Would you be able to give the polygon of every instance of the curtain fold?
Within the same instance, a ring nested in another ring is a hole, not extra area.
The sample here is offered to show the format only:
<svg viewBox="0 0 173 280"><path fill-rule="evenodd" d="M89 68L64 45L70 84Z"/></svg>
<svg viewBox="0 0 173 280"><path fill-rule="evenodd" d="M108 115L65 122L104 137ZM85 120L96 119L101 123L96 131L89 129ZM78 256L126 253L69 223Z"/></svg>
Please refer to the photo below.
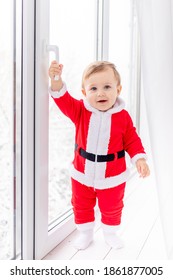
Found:
<svg viewBox="0 0 173 280"><path fill-rule="evenodd" d="M172 176L173 172L173 18L173 0L136 0L141 46L141 60L143 88L146 106L150 137L152 154L154 165L154 169L156 180L156 184L158 195L160 212L166 247L168 258L170 258L173 251L173 180Z"/></svg>

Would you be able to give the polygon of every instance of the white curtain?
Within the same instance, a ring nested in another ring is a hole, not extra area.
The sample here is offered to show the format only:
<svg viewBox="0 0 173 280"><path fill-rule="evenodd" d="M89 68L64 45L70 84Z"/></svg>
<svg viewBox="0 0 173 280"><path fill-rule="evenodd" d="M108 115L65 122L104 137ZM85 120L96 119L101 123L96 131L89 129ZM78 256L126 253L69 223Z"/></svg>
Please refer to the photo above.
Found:
<svg viewBox="0 0 173 280"><path fill-rule="evenodd" d="M165 240L165 244L168 256L170 259L173 252L173 23L172 19L173 15L173 0L136 0L138 18L141 43L141 60L143 87L146 105L150 136L152 154L158 194L161 218Z"/></svg>

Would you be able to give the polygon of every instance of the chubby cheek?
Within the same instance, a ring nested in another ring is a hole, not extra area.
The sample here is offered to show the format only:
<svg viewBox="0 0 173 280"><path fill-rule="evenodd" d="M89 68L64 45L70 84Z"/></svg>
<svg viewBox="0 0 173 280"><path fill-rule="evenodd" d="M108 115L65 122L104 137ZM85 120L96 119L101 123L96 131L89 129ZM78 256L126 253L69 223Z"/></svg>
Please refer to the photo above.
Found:
<svg viewBox="0 0 173 280"><path fill-rule="evenodd" d="M91 103L95 103L95 97L92 95L88 95L87 98L87 100Z"/></svg>
<svg viewBox="0 0 173 280"><path fill-rule="evenodd" d="M118 96L119 95L114 96L116 95L112 96L111 101L113 104L115 103Z"/></svg>

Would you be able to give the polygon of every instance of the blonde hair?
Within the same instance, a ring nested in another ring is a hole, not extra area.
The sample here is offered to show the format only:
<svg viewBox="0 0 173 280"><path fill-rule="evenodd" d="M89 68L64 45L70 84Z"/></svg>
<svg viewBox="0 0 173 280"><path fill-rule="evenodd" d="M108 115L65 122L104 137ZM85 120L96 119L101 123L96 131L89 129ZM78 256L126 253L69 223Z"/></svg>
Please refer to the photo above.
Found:
<svg viewBox="0 0 173 280"><path fill-rule="evenodd" d="M116 67L113 63L106 61L96 61L92 63L87 66L83 73L82 80L82 88L84 88L84 81L89 78L92 74L99 72L101 72L107 69L107 68L111 68L113 71L116 79L118 83L119 86L121 83L121 78L119 73L116 68Z"/></svg>

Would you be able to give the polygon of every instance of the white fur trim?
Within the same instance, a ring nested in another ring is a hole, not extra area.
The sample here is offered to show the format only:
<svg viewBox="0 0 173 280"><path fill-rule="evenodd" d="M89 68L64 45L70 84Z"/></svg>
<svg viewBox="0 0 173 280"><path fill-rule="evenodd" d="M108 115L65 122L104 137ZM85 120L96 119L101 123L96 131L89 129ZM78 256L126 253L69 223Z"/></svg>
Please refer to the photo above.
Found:
<svg viewBox="0 0 173 280"><path fill-rule="evenodd" d="M109 146L111 131L111 117L113 117L109 114L105 114L103 112L101 115L100 126L98 138L97 146L97 150L96 154L99 155L107 155ZM104 180L106 171L107 166L107 162L96 163L95 174L96 181L98 179ZM102 137L99 136L100 135L102 135Z"/></svg>
<svg viewBox="0 0 173 280"><path fill-rule="evenodd" d="M109 109L107 112L110 114L117 113L121 111L125 108L125 104L124 100L119 97L117 97L116 101L113 107L114 108Z"/></svg>
<svg viewBox="0 0 173 280"><path fill-rule="evenodd" d="M103 112L99 112L99 114L95 114L95 113L92 114L90 119L88 132L87 139L86 151L97 155L107 155L108 151L108 147L110 139L111 121L111 115L105 114ZM86 176L92 178L94 181L94 178L104 179L106 170L107 162L96 163L86 159L85 164L85 168L84 172ZM102 135L102 137L98 136Z"/></svg>
<svg viewBox="0 0 173 280"><path fill-rule="evenodd" d="M135 165L136 161L139 159L146 159L147 161L147 157L145 153L141 153L137 154L132 158L131 159L132 164Z"/></svg>
<svg viewBox="0 0 173 280"><path fill-rule="evenodd" d="M99 132L99 128L100 128L98 124L100 123L100 114L97 114L93 113L90 118L88 131L86 147L86 151L91 153L96 154L97 148L97 140ZM95 174L95 162L90 161L86 159L85 162L85 166L84 173L91 179L89 180L94 180Z"/></svg>
<svg viewBox="0 0 173 280"><path fill-rule="evenodd" d="M89 187L93 187L97 189L105 189L115 187L125 182L129 179L130 173L129 169L126 169L125 171L118 175L110 177L99 179L94 179L75 169L73 165L71 167L71 177L82 184L83 184ZM100 164L99 162L98 164Z"/></svg>
<svg viewBox="0 0 173 280"><path fill-rule="evenodd" d="M50 86L49 88L49 92L53 98L59 98L63 96L65 94L67 90L67 88L65 83L63 83L63 86L60 91L52 91Z"/></svg>

